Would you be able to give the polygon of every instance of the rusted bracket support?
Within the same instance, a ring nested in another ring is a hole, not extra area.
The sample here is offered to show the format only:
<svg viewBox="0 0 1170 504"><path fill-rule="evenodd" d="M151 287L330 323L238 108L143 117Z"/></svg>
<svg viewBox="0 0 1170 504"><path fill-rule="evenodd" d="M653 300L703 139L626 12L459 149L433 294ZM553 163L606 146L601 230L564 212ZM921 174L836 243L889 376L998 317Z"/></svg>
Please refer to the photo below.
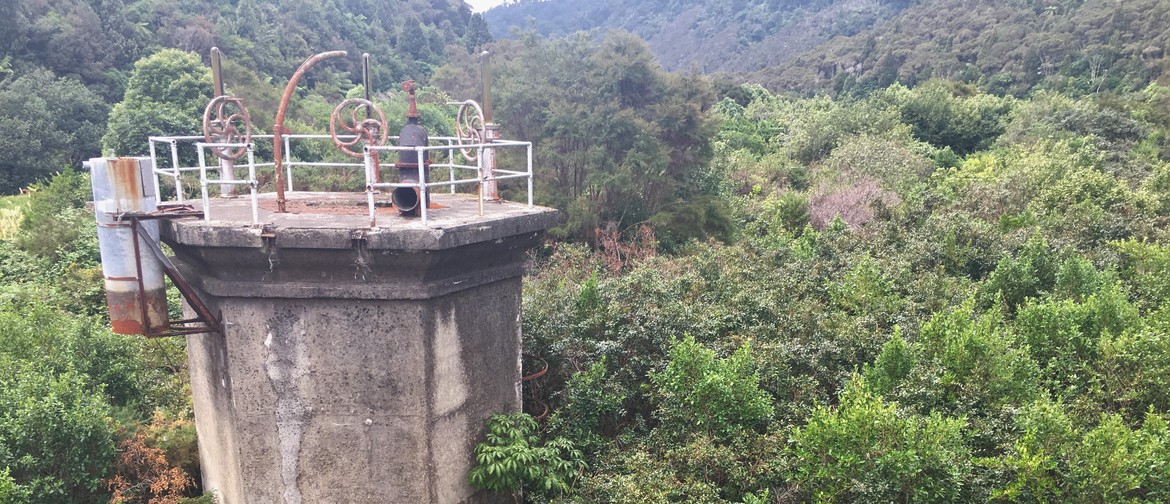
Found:
<svg viewBox="0 0 1170 504"><path fill-rule="evenodd" d="M141 222L142 218L158 218L163 217L158 215L148 216L128 216L132 223L135 244L144 242L162 266L164 272L176 287L185 300L196 312L198 318L181 320L169 321L167 330L145 335L152 338L207 333L216 333L223 334L221 319L213 314L187 281L154 240ZM186 327L187 323L202 323L202 326ZM173 214L166 217L174 217Z"/></svg>

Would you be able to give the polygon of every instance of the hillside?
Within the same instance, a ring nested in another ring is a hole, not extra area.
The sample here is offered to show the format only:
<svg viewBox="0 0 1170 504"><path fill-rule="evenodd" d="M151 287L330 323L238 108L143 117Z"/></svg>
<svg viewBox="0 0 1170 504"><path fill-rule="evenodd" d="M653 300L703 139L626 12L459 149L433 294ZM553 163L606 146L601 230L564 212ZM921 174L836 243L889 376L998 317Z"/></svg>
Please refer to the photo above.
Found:
<svg viewBox="0 0 1170 504"><path fill-rule="evenodd" d="M746 78L774 89L805 91L873 90L898 81L910 85L933 77L977 83L990 92L1021 94L1040 84L1081 93L1103 90L1138 89L1165 73L1167 46L1170 41L1170 1L1052 0L967 1L955 0L881 1L877 0L739 1L734 0L622 2L614 0L524 0L487 11L485 16L496 37L507 36L512 26L554 36L581 30L627 30L646 39L657 58L668 69L688 68L692 63L705 72L749 73Z"/></svg>
<svg viewBox="0 0 1170 504"><path fill-rule="evenodd" d="M1038 85L1080 94L1105 90L1122 91L1137 90L1163 76L1170 64L1166 57L1170 36L1170 1L1160 0L987 1L935 0L916 5L866 31L850 36L838 37L797 58L787 65L768 69L755 74L755 79L777 88L806 89L847 88L857 82L870 88L881 88L896 81L911 85L933 77L977 83L990 92L1021 94Z"/></svg>
<svg viewBox="0 0 1170 504"><path fill-rule="evenodd" d="M508 36L512 27L535 30L547 36L558 36L582 30L619 29L635 33L648 41L652 50L667 69L680 69L695 64L704 72L751 71L788 62L795 56L812 49L836 36L856 34L897 13L906 2L883 0L710 0L694 2L674 0L653 0L645 2L623 2L615 0L566 1L562 0L524 0L489 10L485 15L494 36L500 38Z"/></svg>

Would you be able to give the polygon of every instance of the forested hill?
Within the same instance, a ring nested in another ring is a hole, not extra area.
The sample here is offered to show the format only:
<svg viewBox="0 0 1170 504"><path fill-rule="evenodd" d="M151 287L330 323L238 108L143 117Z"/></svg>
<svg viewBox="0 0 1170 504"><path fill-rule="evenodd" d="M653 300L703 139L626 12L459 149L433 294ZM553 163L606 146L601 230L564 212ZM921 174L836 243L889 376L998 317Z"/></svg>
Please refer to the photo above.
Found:
<svg viewBox="0 0 1170 504"><path fill-rule="evenodd" d="M1043 82L1074 92L1137 89L1165 74L1170 33L1170 0L918 0L896 1L862 0L653 0L635 3L613 0L524 0L487 11L485 16L496 37L506 36L512 26L551 35L586 29L624 29L645 38L664 67L684 68L694 63L705 72L753 72L749 78L775 89L810 91L882 88L895 81L912 84L934 77L978 83L988 91L1021 94Z"/></svg>
<svg viewBox="0 0 1170 504"><path fill-rule="evenodd" d="M1170 45L1170 0L1018 0L1004 1L928 0L904 10L898 16L849 37L838 37L793 60L790 64L761 71L754 78L778 88L823 89L833 85L839 90L860 82L866 88L882 88L896 81L911 85L934 77L980 84L987 92L1021 94L1038 85L1079 95L1103 90L1130 91L1143 88L1152 81L1167 78L1170 61L1166 56Z"/></svg>
<svg viewBox="0 0 1170 504"><path fill-rule="evenodd" d="M73 76L111 102L119 100L134 61L166 46L205 55L216 44L231 58L261 75L287 78L305 57L322 50L345 49L353 53L370 52L378 57L378 70L387 74L387 84L400 77L429 74L429 66L441 63L445 45L460 40L471 17L469 6L458 0L21 0L0 2L0 74L25 73L35 67L46 67L59 76ZM357 59L346 64L357 70Z"/></svg>
<svg viewBox="0 0 1170 504"><path fill-rule="evenodd" d="M508 36L512 27L534 29L543 34L553 36L591 29L622 29L635 33L647 40L662 64L669 69L685 68L695 62L704 71L750 71L785 63L836 36L857 34L881 20L890 18L907 5L907 0L661 0L635 1L608 0L522 0L489 10L484 16L497 39Z"/></svg>

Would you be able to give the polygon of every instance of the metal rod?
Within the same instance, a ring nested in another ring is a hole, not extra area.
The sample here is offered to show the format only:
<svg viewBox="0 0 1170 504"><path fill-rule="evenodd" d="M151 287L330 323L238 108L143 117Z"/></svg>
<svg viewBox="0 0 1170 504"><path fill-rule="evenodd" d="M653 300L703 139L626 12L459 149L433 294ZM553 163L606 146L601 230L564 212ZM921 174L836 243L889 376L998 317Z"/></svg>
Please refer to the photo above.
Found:
<svg viewBox="0 0 1170 504"><path fill-rule="evenodd" d="M249 180L252 214L253 225L259 225L258 206L258 183L256 177L256 166L253 146L249 145L247 152L249 167Z"/></svg>
<svg viewBox="0 0 1170 504"><path fill-rule="evenodd" d="M370 57L369 53L363 53L362 58L362 74L364 93L364 97L367 102L371 101L370 64ZM365 107L365 111L366 119L371 119L372 111L370 107Z"/></svg>
<svg viewBox="0 0 1170 504"><path fill-rule="evenodd" d="M365 167L367 201L371 228L377 228L375 201L374 196L374 187L372 158L369 150L367 147L364 153L363 160Z"/></svg>
<svg viewBox="0 0 1170 504"><path fill-rule="evenodd" d="M528 143L527 148L527 166L528 178L527 182L528 188L527 194L528 198L528 206L533 208L533 147L531 143Z"/></svg>
<svg viewBox="0 0 1170 504"><path fill-rule="evenodd" d="M418 183L420 199L419 205L421 209L420 211L422 223L425 227L428 221L429 191L427 187L427 181L424 175L425 166L424 149L421 147L415 147L418 171Z"/></svg>
<svg viewBox="0 0 1170 504"><path fill-rule="evenodd" d="M210 221L210 202L208 193L204 147L200 144L196 144L198 156L198 162L200 166L200 178L201 192L204 214L204 221Z"/></svg>
<svg viewBox="0 0 1170 504"><path fill-rule="evenodd" d="M144 240L148 247L158 260L162 266L164 273L168 276L184 298L200 318L215 332L222 333L222 325L220 320L212 314L210 310L158 245L151 240ZM149 235L138 219L131 219L137 233Z"/></svg>
<svg viewBox="0 0 1170 504"><path fill-rule="evenodd" d="M283 161L281 149L282 145L281 138L286 132L284 126L284 121L288 106L297 83L304 74L312 67L321 61L327 59L347 56L347 51L333 51L318 54L307 59L291 77L284 91L274 123L274 159L277 164L275 168L276 173L277 203L277 213L286 213L285 183L285 174L280 165Z"/></svg>
<svg viewBox="0 0 1170 504"><path fill-rule="evenodd" d="M455 177L455 168L454 161L455 151L452 140L448 139L445 139L447 146L449 147L448 154L449 181L451 181L450 188L450 194L455 194L456 190L456 187L454 183Z"/></svg>
<svg viewBox="0 0 1170 504"><path fill-rule="evenodd" d="M292 169L293 165L291 161L291 145L289 137L285 137L284 141L285 149L285 162L287 162L287 188L289 192L293 191L293 182Z"/></svg>
<svg viewBox="0 0 1170 504"><path fill-rule="evenodd" d="M221 54L218 47L211 47L211 63L213 82L214 97L219 97L225 95L222 73L221 62Z"/></svg>
<svg viewBox="0 0 1170 504"><path fill-rule="evenodd" d="M153 328L151 326L147 304L142 261L140 250L141 235L151 236L144 230L140 235L138 221L135 219L131 219L131 223L136 272L136 282L138 289L138 303L140 308L142 333L145 335L150 335Z"/></svg>
<svg viewBox="0 0 1170 504"><path fill-rule="evenodd" d="M184 202L185 198L184 191L181 183L180 172L177 168L180 166L178 153L177 140L171 140L170 143L171 149L172 167L173 171L172 175L176 187L177 201L180 203Z"/></svg>
<svg viewBox="0 0 1170 504"><path fill-rule="evenodd" d="M478 188L478 197L479 215L481 218L484 214L485 185L484 185L485 175L481 169L480 174ZM483 159L483 148L479 147L477 150L477 159L482 169Z"/></svg>
<svg viewBox="0 0 1170 504"><path fill-rule="evenodd" d="M484 50L481 54L481 69L483 80L483 102L484 120L486 124L492 124L492 116L491 85L492 81L490 59L490 51Z"/></svg>

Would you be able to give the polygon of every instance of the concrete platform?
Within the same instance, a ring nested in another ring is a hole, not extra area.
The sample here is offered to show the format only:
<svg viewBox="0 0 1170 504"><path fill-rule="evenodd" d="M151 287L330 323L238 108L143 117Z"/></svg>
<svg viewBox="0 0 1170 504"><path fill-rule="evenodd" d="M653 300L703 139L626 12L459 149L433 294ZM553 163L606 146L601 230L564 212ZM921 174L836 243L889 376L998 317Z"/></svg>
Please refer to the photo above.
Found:
<svg viewBox="0 0 1170 504"><path fill-rule="evenodd" d="M191 218L162 221L160 235L175 253L175 263L213 311L222 314L224 333L188 336L187 344L204 486L224 503L438 503L509 502L511 497L477 493L465 483L475 447L491 414L521 410L520 317L521 281L528 250L540 243L543 231L557 223L555 210L512 203L486 203L481 218L477 198L437 194L427 227L418 218L401 217L391 208L378 209L378 228L370 228L364 194L289 193L290 213L276 214L274 194L262 197L261 226L253 225L249 198L212 199L210 222Z"/></svg>

